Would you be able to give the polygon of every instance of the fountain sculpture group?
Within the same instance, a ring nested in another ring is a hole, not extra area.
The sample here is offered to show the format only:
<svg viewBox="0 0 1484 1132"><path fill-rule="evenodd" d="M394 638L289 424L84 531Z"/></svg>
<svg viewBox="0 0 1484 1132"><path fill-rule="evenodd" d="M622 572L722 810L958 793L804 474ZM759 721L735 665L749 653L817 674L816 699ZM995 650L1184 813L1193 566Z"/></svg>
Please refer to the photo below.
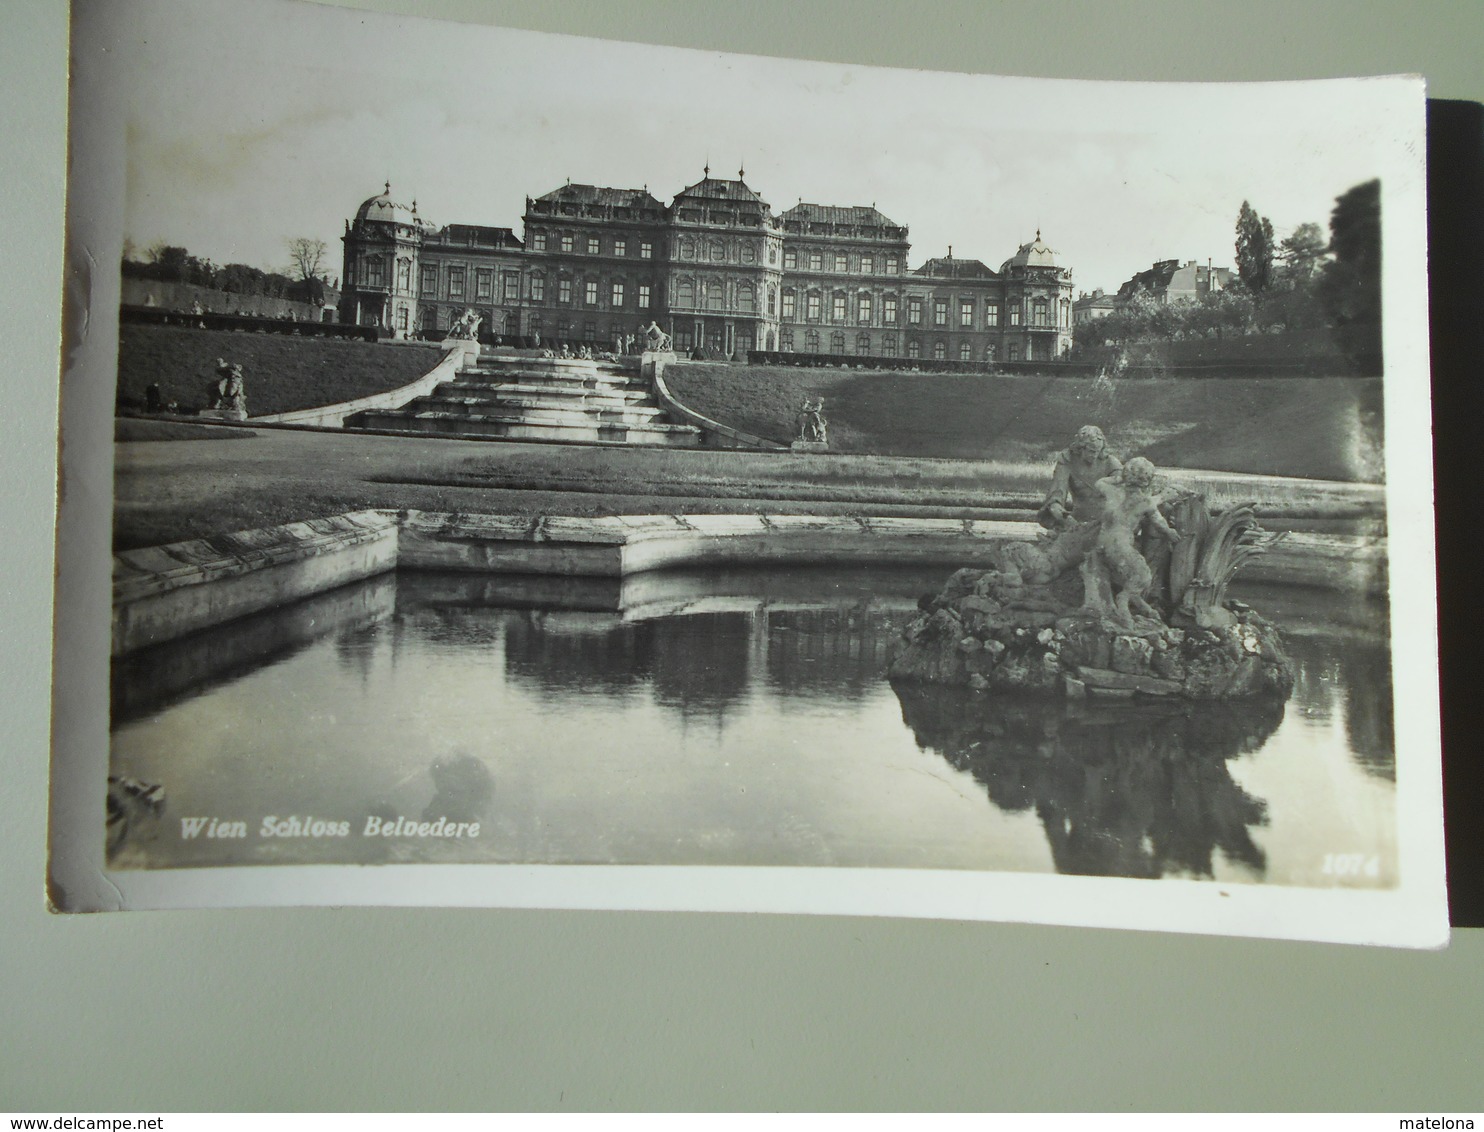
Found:
<svg viewBox="0 0 1484 1132"><path fill-rule="evenodd" d="M925 597L888 674L895 680L956 685L991 691L1021 691L1112 698L1151 696L1206 700L1262 695L1288 696L1295 673L1276 629L1245 603L1227 598L1226 587L1243 564L1278 540L1258 526L1251 505L1235 506L1213 516L1204 496L1171 483L1141 456L1122 464L1109 451L1101 430L1087 425L1058 456L1052 484L1038 517L1044 529L1036 542L1007 541L993 550L990 570L960 569L936 597Z"/></svg>

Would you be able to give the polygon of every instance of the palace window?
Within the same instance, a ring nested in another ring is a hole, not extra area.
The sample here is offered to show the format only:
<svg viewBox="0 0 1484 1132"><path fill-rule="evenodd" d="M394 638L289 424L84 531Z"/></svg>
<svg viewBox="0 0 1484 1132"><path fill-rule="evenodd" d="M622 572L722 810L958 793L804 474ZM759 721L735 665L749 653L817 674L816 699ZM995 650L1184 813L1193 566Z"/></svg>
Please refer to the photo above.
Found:
<svg viewBox="0 0 1484 1132"><path fill-rule="evenodd" d="M598 282L590 280L585 282L585 304L591 306L595 306L598 302Z"/></svg>
<svg viewBox="0 0 1484 1132"><path fill-rule="evenodd" d="M532 314L529 319L529 330L531 334L539 336L543 328L543 318L538 314Z"/></svg>
<svg viewBox="0 0 1484 1132"><path fill-rule="evenodd" d="M597 335L597 326L595 320L588 320L584 322L583 333L583 340L590 343L596 341Z"/></svg>
<svg viewBox="0 0 1484 1132"><path fill-rule="evenodd" d="M786 249L784 253L784 266L785 270L795 270L797 266L797 257L794 249Z"/></svg>
<svg viewBox="0 0 1484 1132"><path fill-rule="evenodd" d="M872 296L868 294L861 294L858 298L858 323L862 325L869 325L872 319L873 311L873 305Z"/></svg>
<svg viewBox="0 0 1484 1132"><path fill-rule="evenodd" d="M720 279L712 279L705 284L706 310L722 312L725 308L725 288Z"/></svg>
<svg viewBox="0 0 1484 1132"><path fill-rule="evenodd" d="M1011 362L1019 361L1020 355L1019 345L1011 342L1008 346L1008 351L1007 360Z"/></svg>
<svg viewBox="0 0 1484 1132"><path fill-rule="evenodd" d="M767 312L770 317L776 315L777 309L777 289L775 285L769 284L767 291Z"/></svg>
<svg viewBox="0 0 1484 1132"><path fill-rule="evenodd" d="M461 299L464 295L465 269L461 267L449 269L449 287L448 294L450 299Z"/></svg>
<svg viewBox="0 0 1484 1132"><path fill-rule="evenodd" d="M896 325L898 317L898 301L896 296L889 295L883 298L882 320L885 325Z"/></svg>
<svg viewBox="0 0 1484 1132"><path fill-rule="evenodd" d="M780 345L783 352L793 352L794 348L794 330L787 328L780 330Z"/></svg>
<svg viewBox="0 0 1484 1132"><path fill-rule="evenodd" d="M897 357L897 337L893 334L887 334L883 336L882 345L882 354L889 357Z"/></svg>
<svg viewBox="0 0 1484 1132"><path fill-rule="evenodd" d="M856 353L859 355L871 355L871 335L863 333L857 336L856 343Z"/></svg>
<svg viewBox="0 0 1484 1132"><path fill-rule="evenodd" d="M781 317L786 320L793 320L796 316L796 292L792 289L784 289L782 296L782 310Z"/></svg>
<svg viewBox="0 0 1484 1132"><path fill-rule="evenodd" d="M693 281L689 279L683 279L678 282L676 289L676 305L683 308L693 308L695 304L695 286Z"/></svg>
<svg viewBox="0 0 1484 1132"><path fill-rule="evenodd" d="M948 307L947 300L941 299L935 299L933 309L933 325L942 327L947 325L947 311Z"/></svg>
<svg viewBox="0 0 1484 1132"><path fill-rule="evenodd" d="M743 262L751 264L756 261L756 250L752 244L742 244L741 257Z"/></svg>
<svg viewBox="0 0 1484 1132"><path fill-rule="evenodd" d="M653 244L649 241L643 241L640 245L640 258L649 259L653 258Z"/></svg>
<svg viewBox="0 0 1484 1132"><path fill-rule="evenodd" d="M898 274L899 263L898 258L894 256L887 256L885 259L885 269L887 274Z"/></svg>
<svg viewBox="0 0 1484 1132"><path fill-rule="evenodd" d="M545 231L539 231L532 234L533 251L544 252L547 250L547 237Z"/></svg>
<svg viewBox="0 0 1484 1132"><path fill-rule="evenodd" d="M1037 300L1034 305L1034 318L1036 326L1041 327L1048 325L1048 306L1045 300Z"/></svg>
<svg viewBox="0 0 1484 1132"><path fill-rule="evenodd" d="M1070 300L1064 299L1060 301L1060 316L1059 325L1063 327L1070 325L1070 309L1071 305Z"/></svg>
<svg viewBox="0 0 1484 1132"><path fill-rule="evenodd" d="M615 239L613 247L613 255L622 257L627 255L627 243L626 239Z"/></svg>
<svg viewBox="0 0 1484 1132"><path fill-rule="evenodd" d="M1009 309L1009 324L1012 326L1019 326L1021 321L1021 313L1019 305L1011 305Z"/></svg>
<svg viewBox="0 0 1484 1132"><path fill-rule="evenodd" d="M737 306L743 313L756 313L756 297L754 287L750 284L739 284L737 291Z"/></svg>
<svg viewBox="0 0 1484 1132"><path fill-rule="evenodd" d="M809 268L813 271L818 271L822 270L822 253L816 251L810 252L809 263Z"/></svg>
<svg viewBox="0 0 1484 1132"><path fill-rule="evenodd" d="M832 320L836 322L843 322L846 318L846 296L842 292L837 292L832 297Z"/></svg>
<svg viewBox="0 0 1484 1132"><path fill-rule="evenodd" d="M938 340L933 345L933 358L936 360L946 360L946 345L942 340Z"/></svg>
<svg viewBox="0 0 1484 1132"><path fill-rule="evenodd" d="M845 351L845 333L836 331L831 335L830 352L836 355L843 355Z"/></svg>
<svg viewBox="0 0 1484 1132"><path fill-rule="evenodd" d="M530 296L533 301L538 302L544 301L544 277L540 275L533 275L530 280Z"/></svg>
<svg viewBox="0 0 1484 1132"><path fill-rule="evenodd" d="M908 323L915 326L922 324L922 300L918 297L910 297L908 300Z"/></svg>
<svg viewBox="0 0 1484 1132"><path fill-rule="evenodd" d="M776 244L769 244L768 249L768 263L776 265L777 261L777 254L778 250Z"/></svg>
<svg viewBox="0 0 1484 1132"><path fill-rule="evenodd" d="M371 287L383 287L385 283L385 264L383 259L377 255L364 260L365 268L366 286Z"/></svg>
<svg viewBox="0 0 1484 1132"><path fill-rule="evenodd" d="M847 271L847 257L843 254L837 253L834 257L834 270L838 273L843 273Z"/></svg>
<svg viewBox="0 0 1484 1132"><path fill-rule="evenodd" d="M972 347L971 343L967 341L960 342L959 353L959 358L961 361L968 362L972 360Z"/></svg>
<svg viewBox="0 0 1484 1132"><path fill-rule="evenodd" d="M806 315L808 321L818 322L822 316L822 297L818 291L812 291L807 294Z"/></svg>
<svg viewBox="0 0 1484 1132"><path fill-rule="evenodd" d="M558 289L558 301L563 304L570 304L572 300L572 280L565 278L559 280Z"/></svg>
<svg viewBox="0 0 1484 1132"><path fill-rule="evenodd" d="M921 357L921 342L915 338L910 338L907 343L907 357L916 359Z"/></svg>
<svg viewBox="0 0 1484 1132"><path fill-rule="evenodd" d="M492 297L493 289L493 271L488 269L477 269L476 274L476 300L487 301Z"/></svg>
<svg viewBox="0 0 1484 1132"><path fill-rule="evenodd" d="M874 274L874 257L867 255L862 255L860 261L860 269L863 274Z"/></svg>
<svg viewBox="0 0 1484 1132"><path fill-rule="evenodd" d="M638 308L645 311L651 307L651 287L647 284L641 284L638 288Z"/></svg>
<svg viewBox="0 0 1484 1132"><path fill-rule="evenodd" d="M992 364L996 359L996 349L995 344L991 343L985 346L985 353L984 360Z"/></svg>
<svg viewBox="0 0 1484 1132"><path fill-rule="evenodd" d="M986 327L996 327L999 323L999 305L991 303L986 306L985 313L985 323Z"/></svg>
<svg viewBox="0 0 1484 1132"><path fill-rule="evenodd" d="M677 331L675 338L675 344L681 352L689 351L693 346L692 334L688 331Z"/></svg>
<svg viewBox="0 0 1484 1132"><path fill-rule="evenodd" d="M569 234L563 234L560 240L560 250L564 253L571 253L574 248L574 237Z"/></svg>
<svg viewBox="0 0 1484 1132"><path fill-rule="evenodd" d="M625 283L621 282L614 282L611 287L611 306L616 309L623 307L625 295Z"/></svg>
<svg viewBox="0 0 1484 1132"><path fill-rule="evenodd" d="M972 299L965 298L960 300L960 326L963 328L972 328L974 323L974 303Z"/></svg>
<svg viewBox="0 0 1484 1132"><path fill-rule="evenodd" d="M592 255L598 255L600 252L600 242L598 238L594 237L588 237L586 243L587 254Z"/></svg>
<svg viewBox="0 0 1484 1132"><path fill-rule="evenodd" d="M398 259L396 270L396 285L398 290L404 292L410 289L411 267L411 261L407 259Z"/></svg>
<svg viewBox="0 0 1484 1132"><path fill-rule="evenodd" d="M514 303L519 301L520 295L520 277L518 272L504 272L503 277L503 300L507 303Z"/></svg>
<svg viewBox="0 0 1484 1132"><path fill-rule="evenodd" d="M437 296L438 270L436 265L423 265L421 269L421 294L429 297Z"/></svg>
<svg viewBox="0 0 1484 1132"><path fill-rule="evenodd" d="M408 311L406 306L399 305L396 312L396 326L399 331L405 333L408 328Z"/></svg>
<svg viewBox="0 0 1484 1132"><path fill-rule="evenodd" d="M819 352L820 339L818 331L811 329L806 332L805 340L807 352L814 353Z"/></svg>

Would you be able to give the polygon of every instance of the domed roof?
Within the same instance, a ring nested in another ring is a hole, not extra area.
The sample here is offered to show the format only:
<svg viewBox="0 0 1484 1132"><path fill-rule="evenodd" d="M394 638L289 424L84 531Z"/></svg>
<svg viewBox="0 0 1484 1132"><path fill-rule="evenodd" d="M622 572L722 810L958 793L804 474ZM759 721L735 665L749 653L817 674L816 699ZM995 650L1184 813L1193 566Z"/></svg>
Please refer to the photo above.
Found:
<svg viewBox="0 0 1484 1132"><path fill-rule="evenodd" d="M1014 267L1057 267L1054 250L1042 241L1039 229L1034 240L1020 246L1016 253L1002 265L1002 272Z"/></svg>
<svg viewBox="0 0 1484 1132"><path fill-rule="evenodd" d="M417 215L415 202L409 207L393 201L390 196L390 185L388 181L383 193L372 197L362 203L356 213L356 222L369 221L423 228L426 224Z"/></svg>

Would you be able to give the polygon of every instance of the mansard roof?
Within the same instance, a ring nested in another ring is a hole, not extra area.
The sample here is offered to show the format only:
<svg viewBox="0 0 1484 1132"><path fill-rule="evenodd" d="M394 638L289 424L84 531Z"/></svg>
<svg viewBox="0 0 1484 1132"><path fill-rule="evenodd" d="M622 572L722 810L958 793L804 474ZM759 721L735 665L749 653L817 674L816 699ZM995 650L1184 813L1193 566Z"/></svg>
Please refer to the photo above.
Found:
<svg viewBox="0 0 1484 1132"><path fill-rule="evenodd" d="M1168 287L1174 274L1179 268L1179 261L1175 259L1156 261L1151 268L1136 274L1119 287L1118 298L1125 299L1132 297L1137 291L1162 292Z"/></svg>
<svg viewBox="0 0 1484 1132"><path fill-rule="evenodd" d="M534 199L541 202L578 204L660 210L665 206L646 189L613 188L571 182Z"/></svg>
<svg viewBox="0 0 1484 1132"><path fill-rule="evenodd" d="M699 198L754 202L768 209L767 203L741 179L732 180L712 177L708 175L701 180L683 189L674 199L677 204L684 199Z"/></svg>
<svg viewBox="0 0 1484 1132"><path fill-rule="evenodd" d="M833 206L802 201L780 215L785 222L794 221L802 223L820 223L866 227L902 228L873 206Z"/></svg>
<svg viewBox="0 0 1484 1132"><path fill-rule="evenodd" d="M951 257L930 258L913 271L914 275L938 278L970 278L991 279L998 278L998 274L980 260Z"/></svg>

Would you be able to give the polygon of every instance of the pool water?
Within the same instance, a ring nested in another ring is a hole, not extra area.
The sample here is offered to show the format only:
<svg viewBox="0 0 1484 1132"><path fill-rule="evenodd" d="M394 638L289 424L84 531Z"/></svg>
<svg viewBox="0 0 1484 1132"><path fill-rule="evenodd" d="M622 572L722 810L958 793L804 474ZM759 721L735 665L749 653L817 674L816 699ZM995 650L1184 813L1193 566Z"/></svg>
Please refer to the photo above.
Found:
<svg viewBox="0 0 1484 1132"><path fill-rule="evenodd" d="M944 570L796 570L652 573L621 582L424 574L388 575L135 655L115 665L111 773L164 787L163 815L133 814L110 854L115 869L282 863L478 862L856 866L1201 878L1235 882L1374 887L1396 884L1395 783L1386 605L1352 594L1248 586L1240 595L1281 627L1299 674L1287 704L1066 703L889 684L884 675L891 649L919 594L941 588Z"/></svg>

